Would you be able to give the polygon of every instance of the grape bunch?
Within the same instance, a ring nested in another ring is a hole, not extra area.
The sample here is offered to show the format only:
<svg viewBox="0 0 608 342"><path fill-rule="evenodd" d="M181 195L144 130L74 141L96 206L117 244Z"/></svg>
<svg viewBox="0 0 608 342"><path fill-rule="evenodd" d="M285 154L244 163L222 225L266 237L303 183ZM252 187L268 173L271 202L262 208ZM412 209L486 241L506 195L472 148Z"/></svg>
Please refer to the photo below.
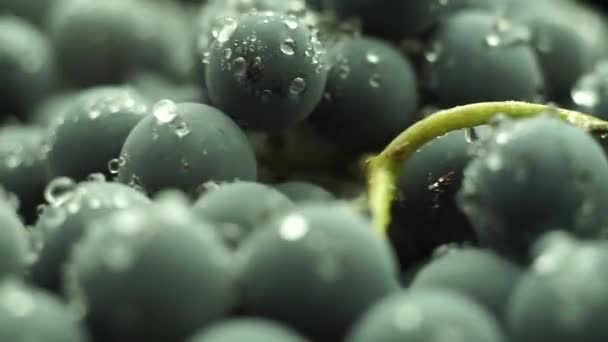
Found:
<svg viewBox="0 0 608 342"><path fill-rule="evenodd" d="M0 341L111 342L608 342L608 135L608 6L601 0L0 0Z"/></svg>

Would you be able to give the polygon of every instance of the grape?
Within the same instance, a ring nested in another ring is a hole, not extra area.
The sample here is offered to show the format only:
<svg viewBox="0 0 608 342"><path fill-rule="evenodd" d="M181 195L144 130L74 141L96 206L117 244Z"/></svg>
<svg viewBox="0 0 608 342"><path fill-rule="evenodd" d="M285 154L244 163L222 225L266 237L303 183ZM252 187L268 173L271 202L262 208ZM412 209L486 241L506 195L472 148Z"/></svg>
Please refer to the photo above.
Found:
<svg viewBox="0 0 608 342"><path fill-rule="evenodd" d="M418 342L451 341L492 342L499 342L503 340L502 333L496 321L483 308L460 294L446 291L429 289L407 292L403 291L387 297L376 304L365 314L353 328L347 342L365 342L370 341L381 342L414 341Z"/></svg>
<svg viewBox="0 0 608 342"><path fill-rule="evenodd" d="M335 199L334 195L317 185L311 183L296 181L291 181L276 185L275 187L286 196L295 203L310 202L331 201Z"/></svg>
<svg viewBox="0 0 608 342"><path fill-rule="evenodd" d="M213 189L202 195L193 205L193 210L198 217L214 223L219 235L233 248L243 243L261 224L275 216L290 210L293 205L291 201L281 193L270 187L260 184L248 182L236 182L231 184L220 185L218 189Z"/></svg>
<svg viewBox="0 0 608 342"><path fill-rule="evenodd" d="M217 109L202 104L188 103L175 103L167 99L157 103L152 110L153 114L146 117L133 128L126 140L119 158L112 162L119 181L125 184L131 184L142 188L152 194L164 189L176 188L195 195L204 183L211 181L255 180L257 176L257 164L251 147L245 135L233 121Z"/></svg>
<svg viewBox="0 0 608 342"><path fill-rule="evenodd" d="M234 118L236 122L245 127L256 130L276 132L289 127L309 116L321 98L326 79L326 72L323 59L323 46L314 33L295 18L271 12L247 14L239 18L225 17L219 20L217 37L211 46L206 71L206 85L211 102L218 108Z"/></svg>
<svg viewBox="0 0 608 342"><path fill-rule="evenodd" d="M605 192L608 188L605 176L608 172L608 162L600 145L582 130L547 114L528 119L503 122L490 138L485 140L479 154L466 168L462 187L459 194L461 207L473 225L480 243L516 260L523 261L527 259L530 246L538 236L549 230L561 229L571 231L578 236L593 238L598 237L607 224L605 214L607 206Z"/></svg>
<svg viewBox="0 0 608 342"><path fill-rule="evenodd" d="M35 27L19 18L10 16L0 16L0 115L11 115L21 117L25 117L30 110L54 89L57 81L55 61L48 39Z"/></svg>
<svg viewBox="0 0 608 342"><path fill-rule="evenodd" d="M603 242L578 241L564 233L554 233L544 238L544 247L536 256L532 267L522 278L510 300L508 315L509 332L513 340L523 342L534 341L542 342L547 341L556 342L587 341L591 342L604 341L608 338L607 323L604 313L608 308L608 299L604 282L607 276L605 270L608 263L608 246Z"/></svg>
<svg viewBox="0 0 608 342"><path fill-rule="evenodd" d="M375 301L399 288L394 259L387 244L376 236L367 221L342 204L310 204L278 217L256 231L239 250L239 258L242 270L241 280L243 304L247 313L277 320L293 327L313 339L335 341L340 338L354 321Z"/></svg>
<svg viewBox="0 0 608 342"><path fill-rule="evenodd" d="M58 1L56 0L0 0L0 13L4 14L4 13L18 16L35 24L44 24L48 10Z"/></svg>
<svg viewBox="0 0 608 342"><path fill-rule="evenodd" d="M530 28L532 37L531 44L535 51L544 75L547 96L552 100L561 101L567 97L577 78L590 68L594 60L593 50L589 48L586 41L564 16L554 8L559 8L555 1L549 3L541 1L535 6L529 7L525 10L515 10L511 16L514 20L523 24ZM547 15L548 12L555 15Z"/></svg>
<svg viewBox="0 0 608 342"><path fill-rule="evenodd" d="M92 223L81 243L75 248L67 269L67 290L71 302L86 307L85 321L96 340L122 342L131 341L182 341L203 327L227 314L234 304L236 295L235 272L230 256L211 226L198 220L192 216L182 198L166 195L149 207L131 208Z"/></svg>
<svg viewBox="0 0 608 342"><path fill-rule="evenodd" d="M0 195L0 279L4 279L8 277L22 277L25 273L30 251L25 229L22 222L19 219L14 209L8 201L5 194Z"/></svg>
<svg viewBox="0 0 608 342"><path fill-rule="evenodd" d="M471 103L489 101L514 100L533 101L543 89L543 76L530 42L530 31L524 26L520 26L503 18L498 18L491 13L483 11L467 10L456 13L442 23L431 39L430 48L425 54L426 61L423 73L423 82L435 104L441 107L449 107ZM495 80L489 84L488 79Z"/></svg>
<svg viewBox="0 0 608 342"><path fill-rule="evenodd" d="M212 326L191 338L186 342L240 342L244 341L257 342L306 342L307 340L289 329L271 321L257 318L243 318L224 321Z"/></svg>
<svg viewBox="0 0 608 342"><path fill-rule="evenodd" d="M456 291L474 300L494 315L496 319L503 321L509 297L519 278L520 270L517 266L489 251L473 248L468 248L449 252L443 256L433 260L419 271L411 284L411 288L438 288Z"/></svg>
<svg viewBox="0 0 608 342"><path fill-rule="evenodd" d="M442 13L442 9L439 1L419 0L397 1L351 0L325 0L325 6L330 10L335 11L339 18L346 19L356 19L361 21L363 31L368 34L392 40L397 40L422 34L429 30L439 19Z"/></svg>
<svg viewBox="0 0 608 342"><path fill-rule="evenodd" d="M77 321L72 313L57 299L45 292L31 287L20 282L12 279L0 283L0 341L35 341L58 342L85 342L89 341L87 334Z"/></svg>
<svg viewBox="0 0 608 342"><path fill-rule="evenodd" d="M498 13L501 11L503 11L507 4L511 0L449 0L443 2L447 3L443 6L445 6L444 12L450 15L457 11L469 9L482 9Z"/></svg>
<svg viewBox="0 0 608 342"><path fill-rule="evenodd" d="M172 50L174 46L166 40L157 22L167 23L167 27L163 26L167 31L171 28L167 10L163 13L155 4L144 1L130 0L60 0L50 13L49 33L54 44L63 73L72 82L78 85L94 85L120 82L126 79L130 73L139 68L147 68L157 70L165 70L170 67L167 64L173 61Z"/></svg>
<svg viewBox="0 0 608 342"><path fill-rule="evenodd" d="M78 95L66 110L60 119L55 121L51 129L46 157L50 175L54 177L64 176L83 181L89 174L101 172L109 174L108 163L119 156L123 144L132 128L144 117L149 113L148 103L140 94L130 87L111 87L97 87L85 91ZM80 157L74 159L75 154Z"/></svg>
<svg viewBox="0 0 608 342"><path fill-rule="evenodd" d="M0 129L0 184L8 191L15 194L19 200L19 213L27 223L35 222L37 206L43 202L43 192L48 180L47 172L41 151L45 134L44 130L38 127L20 126L5 126Z"/></svg>
<svg viewBox="0 0 608 342"><path fill-rule="evenodd" d="M357 151L378 150L417 119L416 112L418 102L414 70L408 61L401 56L398 50L383 42L369 37L364 37L347 41L334 47L331 52L332 67L329 73L325 96L311 119L318 131L326 138L345 148Z"/></svg>
<svg viewBox="0 0 608 342"><path fill-rule="evenodd" d="M58 178L49 183L45 194L49 203L40 216L32 232L39 237L39 250L37 262L32 266L31 275L32 282L36 285L54 292L60 293L63 278L62 271L74 245L80 240L86 229L86 224L94 220L105 216L110 213L130 207L146 205L149 201L144 195L128 187L121 184L93 181L76 184L68 178Z"/></svg>
<svg viewBox="0 0 608 342"><path fill-rule="evenodd" d="M451 132L426 144L404 163L398 184L399 193L392 205L392 223L389 229L389 236L399 257L402 267L408 267L411 262L421 257L429 257L436 247L447 243L476 242L476 236L468 219L456 204L456 194L462 183L463 172L471 157L468 151L471 144L476 143L475 139L483 138L489 134L489 129L485 126L480 126L467 132L462 130Z"/></svg>

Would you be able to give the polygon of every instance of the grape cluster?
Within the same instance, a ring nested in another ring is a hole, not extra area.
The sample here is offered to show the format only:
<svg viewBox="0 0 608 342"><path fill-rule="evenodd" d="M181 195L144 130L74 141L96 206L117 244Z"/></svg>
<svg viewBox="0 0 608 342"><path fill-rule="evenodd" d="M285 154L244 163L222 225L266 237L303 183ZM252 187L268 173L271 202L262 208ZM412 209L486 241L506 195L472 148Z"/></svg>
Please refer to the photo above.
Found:
<svg viewBox="0 0 608 342"><path fill-rule="evenodd" d="M608 44L608 7L604 1L537 0L0 0L0 341L111 342L608 342L608 156ZM379 209L386 209L389 216L385 223Z"/></svg>

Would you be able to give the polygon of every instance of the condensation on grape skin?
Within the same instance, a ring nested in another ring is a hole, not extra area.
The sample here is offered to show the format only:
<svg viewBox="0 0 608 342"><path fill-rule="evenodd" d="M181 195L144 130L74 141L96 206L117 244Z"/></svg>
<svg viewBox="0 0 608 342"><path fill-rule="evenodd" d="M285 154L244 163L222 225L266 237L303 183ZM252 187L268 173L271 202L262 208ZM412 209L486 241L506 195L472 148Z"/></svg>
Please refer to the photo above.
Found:
<svg viewBox="0 0 608 342"><path fill-rule="evenodd" d="M121 157L113 159L108 162L108 169L111 174L116 174L119 172L120 168L126 165L126 160L125 158L121 156Z"/></svg>
<svg viewBox="0 0 608 342"><path fill-rule="evenodd" d="M231 17L226 17L219 19L220 27L216 38L218 42L222 44L228 41L232 36L238 27L238 23L236 19Z"/></svg>
<svg viewBox="0 0 608 342"><path fill-rule="evenodd" d="M246 75L247 65L246 61L244 57L238 57L233 60L231 65L231 69L234 75L238 77L243 77Z"/></svg>
<svg viewBox="0 0 608 342"><path fill-rule="evenodd" d="M47 202L51 205L56 206L61 204L65 202L70 197L71 193L76 189L77 183L72 179L68 177L58 177L49 182L44 192L44 197Z"/></svg>
<svg viewBox="0 0 608 342"><path fill-rule="evenodd" d="M302 239L308 234L310 229L307 220L302 216L298 214L291 214L284 219L281 224L279 228L279 234L281 238L287 241L297 241Z"/></svg>
<svg viewBox="0 0 608 342"><path fill-rule="evenodd" d="M301 77L295 77L290 84L289 89L290 93L293 95L299 95L303 93L306 89L307 84L306 83L305 79Z"/></svg>
<svg viewBox="0 0 608 342"><path fill-rule="evenodd" d="M177 105L173 101L166 99L157 102L154 106L152 112L156 120L159 125L170 123L174 121L178 117Z"/></svg>
<svg viewBox="0 0 608 342"><path fill-rule="evenodd" d="M369 79L369 85L373 88L380 88L381 84L382 78L379 74L375 73L371 75Z"/></svg>
<svg viewBox="0 0 608 342"><path fill-rule="evenodd" d="M291 56L295 54L296 45L295 41L291 38L288 38L281 42L280 47L281 52L286 55Z"/></svg>

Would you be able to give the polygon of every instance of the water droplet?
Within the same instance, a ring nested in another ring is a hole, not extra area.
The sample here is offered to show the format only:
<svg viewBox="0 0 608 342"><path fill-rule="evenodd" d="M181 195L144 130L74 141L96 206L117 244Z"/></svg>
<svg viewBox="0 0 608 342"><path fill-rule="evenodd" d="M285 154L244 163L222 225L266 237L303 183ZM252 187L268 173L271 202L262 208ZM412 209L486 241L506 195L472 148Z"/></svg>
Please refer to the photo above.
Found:
<svg viewBox="0 0 608 342"><path fill-rule="evenodd" d="M231 17L224 17L219 20L221 27L219 30L216 38L219 43L225 43L230 39L237 28L238 25L237 20Z"/></svg>
<svg viewBox="0 0 608 342"><path fill-rule="evenodd" d="M373 88L379 88L381 84L381 77L379 74L375 73L370 77L369 82L370 86Z"/></svg>
<svg viewBox="0 0 608 342"><path fill-rule="evenodd" d="M289 87L289 90L291 94L295 95L299 95L303 93L306 89L306 82L304 78L300 77L295 77L292 81Z"/></svg>
<svg viewBox="0 0 608 342"><path fill-rule="evenodd" d="M102 173L93 173L87 176L87 181L96 182L105 182L106 180L106 178L104 174Z"/></svg>
<svg viewBox="0 0 608 342"><path fill-rule="evenodd" d="M228 48L224 49L224 58L226 59L230 59L232 55L232 49Z"/></svg>
<svg viewBox="0 0 608 342"><path fill-rule="evenodd" d="M269 101L272 96L272 91L268 89L266 89L261 92L261 98L263 102Z"/></svg>
<svg viewBox="0 0 608 342"><path fill-rule="evenodd" d="M490 47L495 47L499 46L501 42L500 38L501 37L494 33L491 33L484 38L485 44Z"/></svg>
<svg viewBox="0 0 608 342"><path fill-rule="evenodd" d="M89 118L93 120L94 120L100 116L101 114L102 113L98 110L93 110L89 112Z"/></svg>
<svg viewBox="0 0 608 342"><path fill-rule="evenodd" d="M571 92L571 97L574 103L584 108L591 109L597 106L601 102L603 90L602 82L598 76L594 74L589 74L582 77L573 88Z"/></svg>
<svg viewBox="0 0 608 342"><path fill-rule="evenodd" d="M44 192L44 197L46 201L50 204L55 206L59 205L69 198L71 194L76 187L77 183L73 179L66 177L58 177L49 182Z"/></svg>
<svg viewBox="0 0 608 342"><path fill-rule="evenodd" d="M474 127L470 128L467 128L465 131L465 140L469 143L473 143L477 141L478 141L479 137Z"/></svg>
<svg viewBox="0 0 608 342"><path fill-rule="evenodd" d="M345 79L350 75L350 67L346 64L341 64L338 68L338 77Z"/></svg>
<svg viewBox="0 0 608 342"><path fill-rule="evenodd" d="M309 231L309 227L307 222L305 218L301 216L296 214L292 214L285 218L279 230L279 234L284 240L291 241L296 241L302 239Z"/></svg>
<svg viewBox="0 0 608 342"><path fill-rule="evenodd" d="M289 29L293 30L297 28L298 26L297 18L295 16L291 15L289 16L283 20L283 22Z"/></svg>
<svg viewBox="0 0 608 342"><path fill-rule="evenodd" d="M244 77L246 73L247 67L245 58L241 57L237 57L232 61L232 65L231 67L233 72L235 76L240 77Z"/></svg>
<svg viewBox="0 0 608 342"><path fill-rule="evenodd" d="M166 99L158 101L153 108L153 114L157 120L157 124L163 124L173 122L176 118L178 116L176 104L173 101Z"/></svg>
<svg viewBox="0 0 608 342"><path fill-rule="evenodd" d="M203 64L208 64L210 63L211 53L209 51L205 51L203 54L202 60L201 60Z"/></svg>
<svg viewBox="0 0 608 342"><path fill-rule="evenodd" d="M293 39L289 38L286 38L280 45L280 50L286 55L287 55L291 56L295 54L295 42Z"/></svg>
<svg viewBox="0 0 608 342"><path fill-rule="evenodd" d="M111 174L116 174L119 172L120 168L126 164L126 159L122 157L121 157L110 160L108 163L108 169Z"/></svg>
<svg viewBox="0 0 608 342"><path fill-rule="evenodd" d="M432 48L426 51L425 50L424 56L425 60L430 63L436 63L440 58L443 52L443 46L440 44L436 43L434 44L433 44Z"/></svg>
<svg viewBox="0 0 608 342"><path fill-rule="evenodd" d="M366 59L368 63L375 65L379 63L380 59L378 55L372 52L368 52L366 55Z"/></svg>
<svg viewBox="0 0 608 342"><path fill-rule="evenodd" d="M183 121L179 123L175 129L175 131L176 135L180 138L187 136L190 132L188 125L184 122Z"/></svg>

